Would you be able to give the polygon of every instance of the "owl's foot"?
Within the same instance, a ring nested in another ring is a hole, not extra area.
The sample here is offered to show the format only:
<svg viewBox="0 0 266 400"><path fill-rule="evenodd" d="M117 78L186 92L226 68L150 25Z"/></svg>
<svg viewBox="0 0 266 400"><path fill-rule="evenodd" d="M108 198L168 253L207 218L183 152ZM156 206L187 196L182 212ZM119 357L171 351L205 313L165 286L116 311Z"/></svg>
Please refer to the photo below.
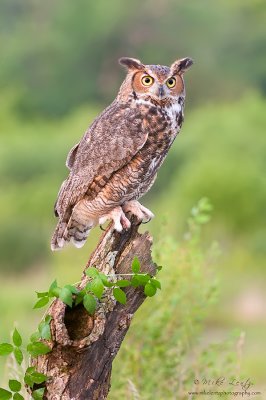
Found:
<svg viewBox="0 0 266 400"><path fill-rule="evenodd" d="M130 200L132 201L125 202L123 206L122 205L123 210L125 213L129 213L136 216L140 223L148 223L153 217L154 219L154 214L148 209L142 205L136 200Z"/></svg>
<svg viewBox="0 0 266 400"><path fill-rule="evenodd" d="M116 207L111 211L107 214L103 216L99 219L99 222L100 226L104 224L107 220L113 220L114 228L116 231L120 232L124 229L129 229L131 225L130 221L128 219L124 213L121 207Z"/></svg>

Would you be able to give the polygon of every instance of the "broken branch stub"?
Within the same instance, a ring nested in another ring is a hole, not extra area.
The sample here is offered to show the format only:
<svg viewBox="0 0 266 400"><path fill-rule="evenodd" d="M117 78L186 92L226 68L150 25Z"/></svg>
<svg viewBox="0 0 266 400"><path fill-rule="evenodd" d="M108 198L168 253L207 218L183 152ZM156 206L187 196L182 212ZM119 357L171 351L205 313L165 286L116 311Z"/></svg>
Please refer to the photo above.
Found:
<svg viewBox="0 0 266 400"><path fill-rule="evenodd" d="M112 363L121 345L132 320L133 315L145 299L143 288L126 287L127 301L125 305L117 303L113 297L111 289L107 289L103 298L100 302L94 315L90 316L82 304L72 308L68 307L57 298L51 305L47 313L52 316L51 327L52 340L48 343L52 348L51 352L33 359L32 364L36 366L38 371L46 374L49 378L45 385L45 392L44 399L51 400L102 400L106 399L110 388L110 383ZM81 289L85 287L89 279L85 273L86 269L93 266L105 274L115 275L131 273L131 265L134 257L138 257L141 267L141 272L154 275L156 271L155 265L151 258L151 251L152 239L149 233L140 234L134 218L131 228L121 233L114 232L111 224L102 236L98 245L92 254L83 273L79 288Z"/></svg>

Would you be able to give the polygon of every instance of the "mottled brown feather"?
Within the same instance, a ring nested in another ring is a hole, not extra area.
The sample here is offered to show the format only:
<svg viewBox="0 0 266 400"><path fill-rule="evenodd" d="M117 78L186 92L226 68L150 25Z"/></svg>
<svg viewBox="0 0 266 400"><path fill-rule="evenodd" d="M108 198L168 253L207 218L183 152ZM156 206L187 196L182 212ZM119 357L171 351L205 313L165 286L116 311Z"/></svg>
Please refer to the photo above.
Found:
<svg viewBox="0 0 266 400"><path fill-rule="evenodd" d="M143 122L140 117L136 119L135 108L129 109L124 107L115 100L94 122L90 128L88 129L78 145L74 146L68 156L68 165L71 169L69 176L60 190L55 208L59 216L64 220L64 214L68 212L70 208L82 198L96 177L103 174L108 177L115 171L119 169L131 159L144 144L147 139L147 133L142 127Z"/></svg>

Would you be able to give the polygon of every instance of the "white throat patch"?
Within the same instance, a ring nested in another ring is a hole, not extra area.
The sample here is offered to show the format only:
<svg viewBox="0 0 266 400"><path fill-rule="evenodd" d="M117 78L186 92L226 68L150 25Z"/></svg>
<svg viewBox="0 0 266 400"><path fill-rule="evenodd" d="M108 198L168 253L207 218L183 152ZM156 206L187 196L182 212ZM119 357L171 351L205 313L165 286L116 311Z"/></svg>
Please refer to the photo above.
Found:
<svg viewBox="0 0 266 400"><path fill-rule="evenodd" d="M182 114L182 109L181 105L177 102L175 103L169 107L167 107L164 109L166 113L170 119L173 131L181 128L178 126L178 116L181 112Z"/></svg>

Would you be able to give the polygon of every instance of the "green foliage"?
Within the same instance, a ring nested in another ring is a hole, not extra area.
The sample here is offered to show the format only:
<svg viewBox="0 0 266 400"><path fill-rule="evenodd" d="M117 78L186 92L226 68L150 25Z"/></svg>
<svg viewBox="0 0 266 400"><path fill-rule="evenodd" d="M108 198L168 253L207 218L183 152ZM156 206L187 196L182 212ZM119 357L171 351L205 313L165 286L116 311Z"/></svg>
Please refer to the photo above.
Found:
<svg viewBox="0 0 266 400"><path fill-rule="evenodd" d="M21 336L16 328L15 327L12 338L13 340L13 344L18 347L20 347L22 344L22 340Z"/></svg>
<svg viewBox="0 0 266 400"><path fill-rule="evenodd" d="M140 265L139 261L137 257L136 256L133 260L132 265L132 270L134 273L138 273L140 270Z"/></svg>
<svg viewBox="0 0 266 400"><path fill-rule="evenodd" d="M15 394L14 392L13 399L14 400L23 400L24 398L21 394L16 392Z"/></svg>
<svg viewBox="0 0 266 400"><path fill-rule="evenodd" d="M113 0L111 7L103 0L93 3L80 0L75 1L67 0L56 5L43 3L38 4L38 11L42 17L42 35L35 35L36 4L31 2L19 3L15 0L2 0L0 5L2 56L3 61L0 76L1 85L21 88L16 105L24 117L38 114L55 117L68 113L71 109L87 102L106 102L112 100L123 75L117 64L117 59L125 54L140 58L147 63L171 63L175 58L190 55L195 59L196 64L190 75L189 94L194 103L200 103L219 98L237 97L253 85L265 93L266 88L265 67L265 55L262 50L265 46L265 4L262 0L239 2L215 2L207 0L202 4L190 1L178 2L171 0L163 3L159 12L152 10L149 4L138 0L131 4L122 0ZM45 167L36 154L37 164L45 171ZM177 49L176 38L183 38L179 41ZM140 37L136 37L136 32L140 32Z"/></svg>
<svg viewBox="0 0 266 400"><path fill-rule="evenodd" d="M50 330L49 323L51 322L51 318L48 314L38 326L39 332L31 336L31 341L27 347L27 352L30 356L35 357L39 355L46 354L52 350L45 343L38 341L41 338L46 339L50 338ZM0 355L9 356L13 351L16 362L21 366L24 356L21 347L23 342L21 335L15 327L12 336L13 345L6 343L0 343ZM22 389L22 383L15 379L10 379L8 383L9 388L11 391L1 388L0 389L0 399L3 400L12 398L15 400L22 400L25 398L19 393ZM32 388L33 388L34 384L40 384L46 381L47 377L43 374L36 371L35 367L28 367L25 372L24 377L24 383ZM33 398L42 399L42 395L44 391L40 389L38 392L34 391ZM48 326L49 328L49 334L48 331Z"/></svg>
<svg viewBox="0 0 266 400"><path fill-rule="evenodd" d="M113 276L106 275L97 270L95 267L91 267L86 270L86 274L89 280L84 289L78 289L75 285L68 284L61 288L57 285L57 280L54 280L47 291L43 292L36 292L38 300L32 308L37 309L43 307L48 304L51 299L58 298L69 307L76 306L82 302L86 310L92 315L95 313L97 306L97 301L101 300L104 294L105 288L112 291L114 298L120 303L125 305L127 300L126 293L120 288L129 286L136 287L144 285L144 293L148 296L153 296L161 286L158 280L147 274L140 274L140 261L135 257L132 263L132 268L133 274L126 274L135 279L135 283L129 280L125 279L116 280L112 282ZM49 353L51 350L50 346L43 341L49 341L51 337L50 325L52 318L49 314L46 314L38 325L38 330L30 336L30 341L26 349L29 356L34 358ZM8 343L0 343L0 355L7 356L13 353L17 363L21 365L24 358L23 352L21 351L22 341L22 337L15 327L12 336L13 345ZM22 386L20 381L10 379L9 382L9 389L13 392L0 388L0 400L12 398L19 400L24 398L20 393ZM24 383L33 389L35 384L42 384L47 380L47 376L36 371L35 367L28 367L25 372L24 377ZM44 388L40 388L32 391L32 398L38 400L43 398ZM154 288L151 292L148 285Z"/></svg>
<svg viewBox="0 0 266 400"><path fill-rule="evenodd" d="M150 400L155 398L162 399L168 399L177 398L181 400L188 398L188 393L198 372L207 373L206 365L200 355L199 339L203 324L217 296L217 288L215 283L213 267L216 260L216 253L213 253L212 246L202 246L202 225L209 220L212 207L207 199L202 199L194 207L188 222L188 231L185 238L179 243L168 235L168 225L161 231L160 238L155 244L154 257L160 265L167 265L160 273L160 277L163 282L163 291L153 299L152 312L148 303L144 303L134 319L132 328L127 335L117 359L114 361L112 388L109 396L111 400L132 395L130 389L127 390L128 380L130 380L140 398ZM162 284L154 277L147 282L147 277L141 275L136 278L142 282L146 295L152 295ZM231 345L226 354L233 351ZM237 365L234 361L233 366Z"/></svg>
<svg viewBox="0 0 266 400"><path fill-rule="evenodd" d="M102 299L106 288L112 288L114 298L122 304L126 304L126 293L120 288L125 288L129 286L135 287L144 286L144 293L150 297L156 294L157 288L161 289L161 285L159 281L148 274L139 273L140 269L140 263L137 257L135 257L132 262L132 274L123 274L132 278L131 280L125 279L119 279L113 282L110 278L113 278L100 272L95 267L91 267L86 270L86 275L88 276L89 280L84 289L78 289L76 286L68 284L62 288L58 287L57 280L54 280L50 286L48 291L44 292L36 292L38 299L34 306L34 309L40 308L46 306L53 297L60 298L68 307L76 306L82 302L87 311L92 315L94 314L97 307L97 302ZM38 327L38 331L31 336L32 343L28 346L28 350L32 355L36 354L35 343L39 349L40 345L38 341L40 338L48 340L50 339L50 316L46 316L45 320L40 323Z"/></svg>
<svg viewBox="0 0 266 400"><path fill-rule="evenodd" d="M129 332L115 363L112 388L110 395L110 400L125 397L125 388L129 379L142 397L148 400L155 398L173 398L177 395L180 400L185 399L199 371L217 378L221 370L231 376L239 362L233 349L236 339L207 347L199 346L198 338L207 315L217 296L217 284L214 279L213 268L217 252L213 246L202 246L202 226L209 221L212 208L208 198L202 198L192 209L188 222L188 229L183 241L178 243L164 232L160 235L161 239L155 246L154 255L158 261L157 270L161 270L161 263L168 266L162 270L163 282L163 298L159 295L155 297L152 312L149 305L144 304L135 317L131 331ZM81 302L90 314L94 313L99 302L104 300L105 291L112 293L115 299L123 305L126 301L126 294L123 289L129 290L133 287L141 288L147 296L153 296L162 285L157 278L141 272L141 263L135 257L132 263L132 273L116 276L103 274L93 267L87 269L88 281L85 288L81 290L74 285L64 285L70 294L72 308ZM39 340L49 340L51 336L50 328L51 316L46 315L38 325L38 331L33 334L27 349L34 356L49 351L49 346ZM32 367L28 367L23 381L32 388L37 384L43 384L48 378L38 372ZM55 280L47 291L37 293L37 299L60 297L61 289ZM21 334L16 329L11 336L15 346L3 347L4 352L10 353L16 345L22 345ZM43 388L33 391L33 399L41 399L43 395ZM9 396L20 399L9 391L4 391L4 396ZM70 304L70 296L65 301ZM180 378L172 380L176 375ZM224 357L219 354L223 351ZM136 348L141 349L137 353Z"/></svg>
<svg viewBox="0 0 266 400"><path fill-rule="evenodd" d="M63 287L60 292L59 297L64 303L70 307L72 307L72 301L73 303L72 297L72 293L69 289L68 287Z"/></svg>
<svg viewBox="0 0 266 400"><path fill-rule="evenodd" d="M9 387L11 391L15 392L19 392L21 390L21 386L22 387L20 382L16 380L9 380Z"/></svg>
<svg viewBox="0 0 266 400"><path fill-rule="evenodd" d="M93 315L95 312L97 306L97 302L94 296L90 294L85 294L83 298L83 304L85 308L89 313L89 314Z"/></svg>
<svg viewBox="0 0 266 400"><path fill-rule="evenodd" d="M189 229L186 235L186 239L196 241L200 240L200 237L202 226L203 225L210 221L210 212L211 212L213 208L209 200L209 199L204 197L199 201L197 205L193 207L191 211L191 215L188 220L188 227Z"/></svg>
<svg viewBox="0 0 266 400"><path fill-rule="evenodd" d="M89 288L98 299L101 299L102 296L104 291L104 285L101 278L96 277L90 284Z"/></svg>
<svg viewBox="0 0 266 400"><path fill-rule="evenodd" d="M53 318L49 315L45 315L47 316L42 320L38 326L39 339L40 338L47 340L50 340L51 338L50 323L52 319Z"/></svg>
<svg viewBox="0 0 266 400"><path fill-rule="evenodd" d="M16 347L14 349L14 355L15 359L19 365L21 365L23 361L24 357L22 352L20 348Z"/></svg>
<svg viewBox="0 0 266 400"><path fill-rule="evenodd" d="M35 309L40 308L41 308L47 305L49 301L49 297L47 296L43 296L45 297L41 297L36 303L33 308Z"/></svg>
<svg viewBox="0 0 266 400"><path fill-rule="evenodd" d="M6 390L2 388L0 388L0 399L3 400L8 400L12 398L12 394L11 392Z"/></svg>
<svg viewBox="0 0 266 400"><path fill-rule="evenodd" d="M51 351L50 347L45 344L45 343L37 341L36 341L29 343L27 347L27 351L32 357L36 357L40 355L44 355L50 352Z"/></svg>
<svg viewBox="0 0 266 400"><path fill-rule="evenodd" d="M5 343L1 343L0 346L0 355L3 356L9 355L9 354L13 352L13 346L11 344Z"/></svg>
<svg viewBox="0 0 266 400"><path fill-rule="evenodd" d="M36 371L35 367L28 367L25 374L24 381L29 387L33 388L34 386L34 384L41 384L45 382L46 382L47 378L45 375Z"/></svg>
<svg viewBox="0 0 266 400"><path fill-rule="evenodd" d="M0 343L0 356L7 356L11 354L12 352L14 355L15 359L19 365L21 365L23 360L23 354L21 350L22 343L22 339L20 334L16 328L15 327L12 337L13 345L9 343Z"/></svg>
<svg viewBox="0 0 266 400"><path fill-rule="evenodd" d="M118 288L114 288L113 293L114 297L118 302L122 304L126 304L127 298L125 293L122 289Z"/></svg>
<svg viewBox="0 0 266 400"><path fill-rule="evenodd" d="M154 286L150 283L146 283L144 288L144 292L146 296L150 296L151 297L155 295L156 293L156 287Z"/></svg>
<svg viewBox="0 0 266 400"><path fill-rule="evenodd" d="M33 399L36 400L41 400L43 399L44 391L45 389L43 388L39 388L41 389L34 390L32 394Z"/></svg>

